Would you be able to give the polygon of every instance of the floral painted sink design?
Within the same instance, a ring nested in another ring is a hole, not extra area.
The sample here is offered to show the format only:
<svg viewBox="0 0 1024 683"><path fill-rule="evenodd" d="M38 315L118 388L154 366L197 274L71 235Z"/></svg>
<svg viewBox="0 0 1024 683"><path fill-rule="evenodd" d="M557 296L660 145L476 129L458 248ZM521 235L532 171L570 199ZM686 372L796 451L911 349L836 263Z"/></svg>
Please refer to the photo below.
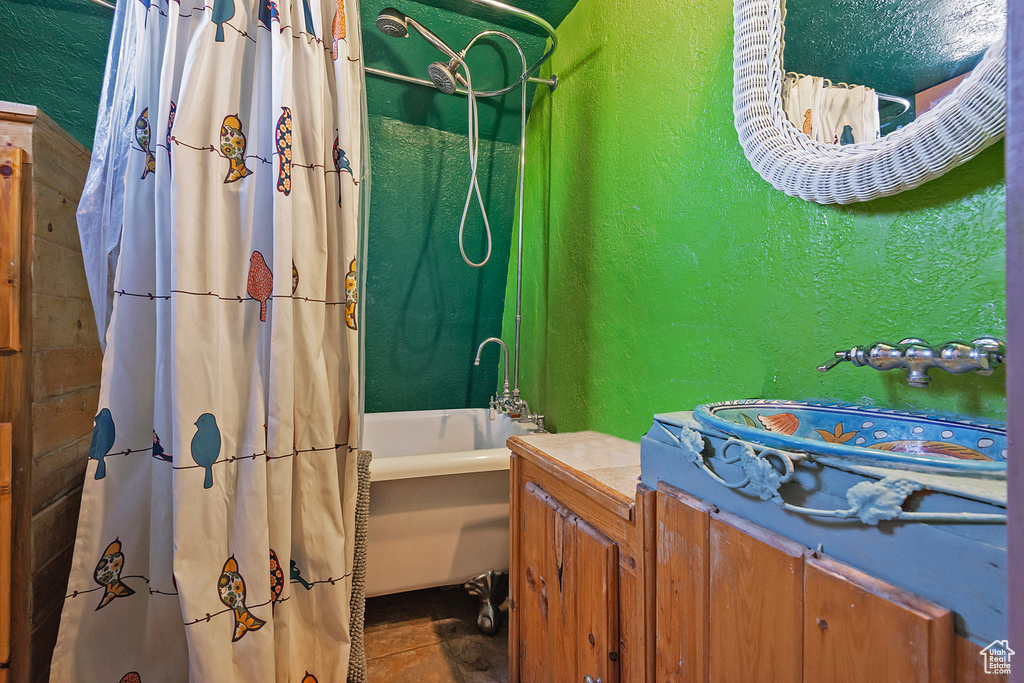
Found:
<svg viewBox="0 0 1024 683"><path fill-rule="evenodd" d="M1007 439L1005 425L993 425L952 419L940 416L850 405L789 401L745 400L699 405L692 413L699 424L744 440L769 447L818 455L853 458L865 464L966 474L1005 476Z"/></svg>

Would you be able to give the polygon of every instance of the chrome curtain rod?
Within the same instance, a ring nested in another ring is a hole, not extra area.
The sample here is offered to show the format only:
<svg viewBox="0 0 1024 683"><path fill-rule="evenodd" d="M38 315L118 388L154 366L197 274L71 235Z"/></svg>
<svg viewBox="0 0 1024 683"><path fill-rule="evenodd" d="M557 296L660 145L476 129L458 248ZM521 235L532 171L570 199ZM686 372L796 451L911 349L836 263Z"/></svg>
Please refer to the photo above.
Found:
<svg viewBox="0 0 1024 683"><path fill-rule="evenodd" d="M558 39L554 27L540 16L496 0L470 0L470 2L497 10L528 21L542 28L550 36L551 44L537 62L527 69L525 81L547 85L552 91L557 87L558 81L555 74L549 79L538 78L530 75L536 72L542 64L548 60L557 47ZM368 74L435 88L431 81L385 70L364 66L364 71ZM476 97L491 97L503 95L519 86L524 81L522 77L506 87L492 91L475 91ZM87 0L92 3L113 10L116 6L104 0ZM467 91L462 88L456 88L456 94L466 95Z"/></svg>

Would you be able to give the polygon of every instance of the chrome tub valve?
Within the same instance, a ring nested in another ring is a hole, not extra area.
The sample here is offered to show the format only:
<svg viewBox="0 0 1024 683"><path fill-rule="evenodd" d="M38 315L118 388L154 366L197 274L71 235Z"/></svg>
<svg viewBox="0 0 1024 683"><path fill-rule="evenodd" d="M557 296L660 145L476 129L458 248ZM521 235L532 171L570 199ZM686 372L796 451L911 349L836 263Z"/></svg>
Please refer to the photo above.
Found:
<svg viewBox="0 0 1024 683"><path fill-rule="evenodd" d="M1005 361L1006 347L1005 342L994 338L982 337L968 343L951 341L938 348L933 347L923 340L915 338L904 339L895 345L879 342L866 347L855 346L848 351L836 351L834 360L817 368L820 372L826 372L843 362L849 362L858 367L869 366L881 371L901 368L908 371L907 380L910 385L916 387L926 387L930 381L928 370L938 368L953 374L973 372L983 375L991 375L997 366Z"/></svg>
<svg viewBox="0 0 1024 683"><path fill-rule="evenodd" d="M492 342L499 344L504 352L504 377L502 390L491 397L489 403L489 418L494 420L498 412L507 414L510 418L522 423L536 423L538 433L544 433L544 415L532 413L527 403L521 396L518 386L510 389L508 369L509 361L509 354L507 346L500 338L490 337L482 342L478 348L474 362L477 367L480 363L480 358L483 347Z"/></svg>

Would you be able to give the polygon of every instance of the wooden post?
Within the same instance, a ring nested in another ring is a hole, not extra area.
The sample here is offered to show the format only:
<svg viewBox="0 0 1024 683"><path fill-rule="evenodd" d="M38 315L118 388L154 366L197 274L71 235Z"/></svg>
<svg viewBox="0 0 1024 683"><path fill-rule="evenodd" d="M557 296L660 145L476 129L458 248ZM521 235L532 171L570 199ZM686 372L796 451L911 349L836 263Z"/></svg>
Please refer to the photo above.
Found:
<svg viewBox="0 0 1024 683"><path fill-rule="evenodd" d="M11 569L12 555L11 551L12 535L12 431L10 423L0 423L0 683L6 682L10 657L10 629Z"/></svg>
<svg viewBox="0 0 1024 683"><path fill-rule="evenodd" d="M15 147L0 147L0 350L20 351L19 335L20 301L21 220L22 172L23 150Z"/></svg>

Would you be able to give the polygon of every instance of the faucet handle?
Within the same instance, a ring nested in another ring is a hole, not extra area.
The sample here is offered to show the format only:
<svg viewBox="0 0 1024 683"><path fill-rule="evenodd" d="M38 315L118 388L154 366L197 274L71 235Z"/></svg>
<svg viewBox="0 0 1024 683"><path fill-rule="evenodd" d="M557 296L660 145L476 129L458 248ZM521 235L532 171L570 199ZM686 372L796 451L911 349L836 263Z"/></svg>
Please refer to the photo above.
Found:
<svg viewBox="0 0 1024 683"><path fill-rule="evenodd" d="M853 355L851 351L836 351L834 355L836 359L829 363L824 364L817 367L818 372L826 372L832 369L841 363L844 362L852 361Z"/></svg>
<svg viewBox="0 0 1024 683"><path fill-rule="evenodd" d="M1004 341L994 338L983 337L976 339L971 342L973 346L969 353L979 367L977 374L988 376L992 374L999 364L1005 362L1006 356L1006 345Z"/></svg>

